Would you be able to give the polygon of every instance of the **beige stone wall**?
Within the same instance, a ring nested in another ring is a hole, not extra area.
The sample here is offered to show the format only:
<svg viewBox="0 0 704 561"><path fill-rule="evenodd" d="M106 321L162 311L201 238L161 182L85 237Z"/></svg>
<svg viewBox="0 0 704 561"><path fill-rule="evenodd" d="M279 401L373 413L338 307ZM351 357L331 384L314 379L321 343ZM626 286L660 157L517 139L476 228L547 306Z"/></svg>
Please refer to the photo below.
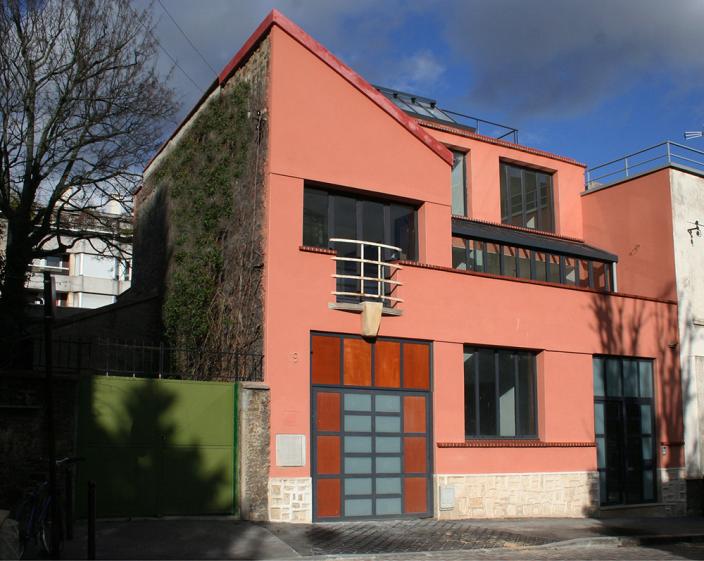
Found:
<svg viewBox="0 0 704 561"><path fill-rule="evenodd" d="M664 507L664 515L681 516L686 515L687 509L686 470L683 468L672 468L668 469L659 469L658 474L660 481L659 498Z"/></svg>
<svg viewBox="0 0 704 561"><path fill-rule="evenodd" d="M596 472L568 472L564 473L536 473L461 475L435 475L435 514L440 519L526 517L583 517L595 512L598 501L598 477ZM452 508L441 509L440 499L442 487L452 487L454 491L454 504Z"/></svg>
<svg viewBox="0 0 704 561"><path fill-rule="evenodd" d="M269 478L269 520L273 522L295 522L304 523L312 521L312 479L305 478Z"/></svg>

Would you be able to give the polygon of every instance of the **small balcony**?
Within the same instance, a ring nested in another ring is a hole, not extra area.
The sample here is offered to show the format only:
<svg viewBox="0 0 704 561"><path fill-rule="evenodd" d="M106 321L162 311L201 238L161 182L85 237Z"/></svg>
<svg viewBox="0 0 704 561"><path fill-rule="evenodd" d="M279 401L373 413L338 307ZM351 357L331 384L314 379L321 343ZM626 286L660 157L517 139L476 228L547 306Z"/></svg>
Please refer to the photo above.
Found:
<svg viewBox="0 0 704 561"><path fill-rule="evenodd" d="M331 275L335 280L335 289L330 293L336 300L328 305L332 309L361 312L363 302L381 302L383 315L399 316L403 313L399 306L403 301L398 295L398 291L402 284L397 278L397 274L402 268L397 262L402 251L399 247L373 242L340 238L331 238L330 242L338 254L330 258L336 263L336 272Z"/></svg>

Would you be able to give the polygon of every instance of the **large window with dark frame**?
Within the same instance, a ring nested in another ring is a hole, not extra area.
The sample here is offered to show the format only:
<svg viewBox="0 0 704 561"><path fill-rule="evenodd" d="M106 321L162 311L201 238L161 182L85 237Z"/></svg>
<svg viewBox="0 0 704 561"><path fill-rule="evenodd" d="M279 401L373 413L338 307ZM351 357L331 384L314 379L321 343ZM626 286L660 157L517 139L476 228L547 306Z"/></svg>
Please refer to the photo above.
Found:
<svg viewBox="0 0 704 561"><path fill-rule="evenodd" d="M536 353L509 349L479 348L465 345L464 352L464 368L465 434L467 439L484 438L537 438L536 373Z"/></svg>
<svg viewBox="0 0 704 561"><path fill-rule="evenodd" d="M601 505L634 504L652 502L657 499L656 486L656 444L653 393L653 361L649 359L613 356L594 356L593 361L595 421L595 436L597 447L597 464L599 476L600 501Z"/></svg>
<svg viewBox="0 0 704 561"><path fill-rule="evenodd" d="M305 186L304 194L303 245L329 249L331 238L339 238L368 241L400 247L402 252L396 256L384 256L412 260L417 258L416 209L412 206L394 202L357 196L347 193L331 191L314 187Z"/></svg>
<svg viewBox="0 0 704 561"><path fill-rule="evenodd" d="M500 167L501 202L502 223L533 229L552 232L555 230L554 218L553 187L552 174L533 169L514 165L501 161Z"/></svg>
<svg viewBox="0 0 704 561"><path fill-rule="evenodd" d="M458 237L452 237L452 257L453 267L460 270L469 270L503 276L528 279L594 289L607 292L613 291L613 263L570 255L551 253L545 251L482 240Z"/></svg>

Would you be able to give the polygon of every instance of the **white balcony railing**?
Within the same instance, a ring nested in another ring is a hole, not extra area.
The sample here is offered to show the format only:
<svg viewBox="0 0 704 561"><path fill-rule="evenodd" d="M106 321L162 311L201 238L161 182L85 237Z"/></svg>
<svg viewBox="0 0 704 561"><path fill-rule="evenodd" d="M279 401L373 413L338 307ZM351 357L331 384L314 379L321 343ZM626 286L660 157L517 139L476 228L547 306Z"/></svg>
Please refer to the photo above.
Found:
<svg viewBox="0 0 704 561"><path fill-rule="evenodd" d="M391 261L401 255L401 248L380 243L340 238L330 238L337 250L337 255L330 258L336 262L336 273L331 275L336 281L336 287L331 293L336 299L336 307L345 307L338 304L360 305L364 301L382 302L385 312L400 312L396 306L404 300L396 296L397 289L403 284L394 278L396 274L403 267Z"/></svg>

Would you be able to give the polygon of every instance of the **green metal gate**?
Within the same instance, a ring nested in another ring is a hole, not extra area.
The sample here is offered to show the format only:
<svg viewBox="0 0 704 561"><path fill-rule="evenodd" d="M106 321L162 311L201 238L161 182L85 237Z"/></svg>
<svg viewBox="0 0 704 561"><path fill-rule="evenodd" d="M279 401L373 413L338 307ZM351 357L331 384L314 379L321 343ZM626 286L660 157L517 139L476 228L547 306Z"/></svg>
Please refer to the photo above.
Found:
<svg viewBox="0 0 704 561"><path fill-rule="evenodd" d="M87 459L78 468L78 513L85 515L87 481L96 481L98 516L137 516L235 513L236 423L237 384L231 383L93 376L82 381L80 402L78 443L79 454Z"/></svg>

